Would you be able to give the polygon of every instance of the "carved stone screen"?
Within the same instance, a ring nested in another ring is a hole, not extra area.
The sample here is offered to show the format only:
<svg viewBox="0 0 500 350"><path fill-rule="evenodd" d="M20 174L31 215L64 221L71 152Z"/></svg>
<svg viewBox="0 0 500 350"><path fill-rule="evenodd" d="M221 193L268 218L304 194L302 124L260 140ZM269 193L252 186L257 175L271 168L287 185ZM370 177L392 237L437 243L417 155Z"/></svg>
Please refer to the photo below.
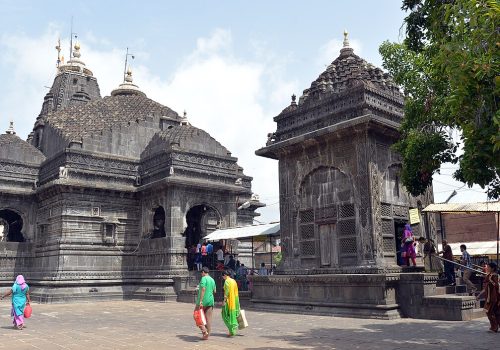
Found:
<svg viewBox="0 0 500 350"><path fill-rule="evenodd" d="M342 257L355 257L357 253L355 214L355 206L351 203L353 196L351 182L348 177L337 168L329 167L319 167L304 177L299 190L299 195L301 208L299 212L298 221L300 245L300 253L303 264L313 259L318 262L321 267L338 266L342 261Z"/></svg>

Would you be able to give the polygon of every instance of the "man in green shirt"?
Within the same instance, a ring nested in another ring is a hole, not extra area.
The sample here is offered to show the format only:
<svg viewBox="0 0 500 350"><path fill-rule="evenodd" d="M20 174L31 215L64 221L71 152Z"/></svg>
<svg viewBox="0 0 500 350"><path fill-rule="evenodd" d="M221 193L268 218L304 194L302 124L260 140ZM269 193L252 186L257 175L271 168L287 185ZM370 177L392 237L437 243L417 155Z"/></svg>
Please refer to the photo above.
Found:
<svg viewBox="0 0 500 350"><path fill-rule="evenodd" d="M201 273L202 276L199 285L198 296L196 302L195 310L202 308L205 314L206 320L206 326L199 326L203 334L203 339L206 340L211 332L211 322L214 304L214 294L216 291L216 284L213 278L209 275L209 271L208 267L203 267Z"/></svg>

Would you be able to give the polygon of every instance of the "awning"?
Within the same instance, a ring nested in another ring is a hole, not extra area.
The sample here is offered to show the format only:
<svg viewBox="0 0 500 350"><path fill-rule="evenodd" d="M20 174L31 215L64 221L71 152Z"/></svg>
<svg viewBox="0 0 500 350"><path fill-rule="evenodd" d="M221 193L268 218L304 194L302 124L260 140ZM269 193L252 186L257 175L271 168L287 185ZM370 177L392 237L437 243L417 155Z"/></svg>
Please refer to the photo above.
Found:
<svg viewBox="0 0 500 350"><path fill-rule="evenodd" d="M461 255L460 246L461 244L465 244L468 252L471 256L482 255L495 255L497 252L497 241L485 241L483 242L476 242L454 243L449 243L452 250L454 256L458 256Z"/></svg>
<svg viewBox="0 0 500 350"><path fill-rule="evenodd" d="M226 239L239 239L248 238L256 236L269 235L278 235L280 228L280 222L274 222L276 223L263 224L232 228L222 229L216 230L211 233L203 238L210 241L214 241Z"/></svg>
<svg viewBox="0 0 500 350"><path fill-rule="evenodd" d="M422 210L425 212L440 212L444 213L471 212L500 212L500 200L495 202L490 202L468 203L437 203L428 205L427 207Z"/></svg>

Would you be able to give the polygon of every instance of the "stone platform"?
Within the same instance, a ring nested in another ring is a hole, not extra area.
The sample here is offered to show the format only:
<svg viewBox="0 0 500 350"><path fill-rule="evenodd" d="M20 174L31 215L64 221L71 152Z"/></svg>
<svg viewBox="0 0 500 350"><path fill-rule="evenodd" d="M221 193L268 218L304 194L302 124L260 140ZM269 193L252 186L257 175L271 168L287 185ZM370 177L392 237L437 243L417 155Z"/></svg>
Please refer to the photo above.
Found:
<svg viewBox="0 0 500 350"><path fill-rule="evenodd" d="M399 274L326 274L324 275L285 275L263 276L252 276L253 290L251 302L255 309L313 314L369 318L392 319L401 317L399 305L396 300L396 290L399 280Z"/></svg>
<svg viewBox="0 0 500 350"><path fill-rule="evenodd" d="M252 276L253 288L250 307L260 310L319 315L328 315L377 319L395 319L403 317L455 321L464 321L484 316L478 307L474 297L466 295L454 294L445 294L446 291L436 285L438 278L436 273L408 272L406 273L369 274L331 274Z"/></svg>

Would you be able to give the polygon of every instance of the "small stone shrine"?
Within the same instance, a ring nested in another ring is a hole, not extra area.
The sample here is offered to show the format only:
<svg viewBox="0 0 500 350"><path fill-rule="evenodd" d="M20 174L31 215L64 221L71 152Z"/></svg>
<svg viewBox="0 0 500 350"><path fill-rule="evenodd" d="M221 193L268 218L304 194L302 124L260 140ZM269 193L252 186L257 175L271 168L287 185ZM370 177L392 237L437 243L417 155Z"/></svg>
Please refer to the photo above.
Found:
<svg viewBox="0 0 500 350"><path fill-rule="evenodd" d="M263 206L251 192L251 177L247 176L229 151L206 132L190 125L185 112L182 117L169 108L150 99L133 82L130 68L124 75L124 81L108 96L102 98L97 80L81 58L79 43L74 45L73 56L66 64L58 64L57 74L50 90L45 96L40 114L26 142L16 135L12 124L5 134L0 135L0 281L2 287L10 286L17 273L24 274L32 287L32 299L44 302L93 298L143 298L163 300L174 297L188 274L186 260L187 247L199 242L201 238L215 229L253 223L256 208ZM238 209L246 201L251 204Z"/></svg>
<svg viewBox="0 0 500 350"><path fill-rule="evenodd" d="M283 263L274 276L255 278L252 302L261 308L357 316L390 318L399 316L397 289L401 268L398 264L402 230L409 221L409 209L420 209L433 201L432 189L419 198L410 196L401 185L399 175L402 160L390 147L398 138L398 130L403 114L403 96L388 74L357 56L349 45L346 32L340 54L297 100L292 95L292 102L274 120L277 124L276 132L269 134L266 147L255 151L257 155L279 160L280 211ZM420 217L420 223L413 225L414 235L419 236L435 237L434 220Z"/></svg>

